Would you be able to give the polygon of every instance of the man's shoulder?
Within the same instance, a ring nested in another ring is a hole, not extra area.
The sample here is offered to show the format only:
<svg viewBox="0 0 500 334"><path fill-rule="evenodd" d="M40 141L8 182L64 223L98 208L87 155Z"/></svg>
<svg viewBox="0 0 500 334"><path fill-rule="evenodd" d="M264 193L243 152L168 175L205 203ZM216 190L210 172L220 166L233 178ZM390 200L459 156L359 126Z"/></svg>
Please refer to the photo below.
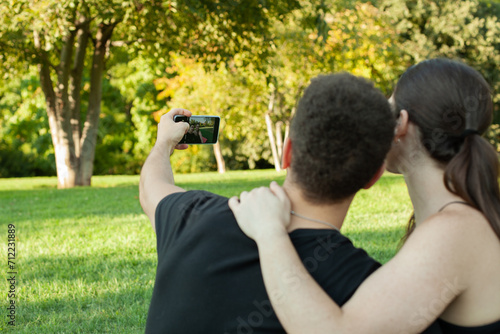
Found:
<svg viewBox="0 0 500 334"><path fill-rule="evenodd" d="M331 262L331 265L338 266L343 266L347 262L355 261L356 262L363 262L368 265L380 266L380 264L369 255L364 249L356 247L349 238L338 231L334 230L320 229L298 229L290 233L290 237L297 251L301 257L306 256L311 256L323 259L318 262Z"/></svg>
<svg viewBox="0 0 500 334"><path fill-rule="evenodd" d="M182 207L185 208L186 205L192 205L193 203L198 205L208 202L206 201L218 202L223 203L228 201L228 198L208 191L202 190L190 190L183 192L178 192L170 194L164 197L159 203L157 209L161 207L174 205L178 203L183 203Z"/></svg>
<svg viewBox="0 0 500 334"><path fill-rule="evenodd" d="M340 305L346 302L362 282L372 273L380 267L380 263L368 255L363 249L355 247L349 238L343 235L339 231L324 229L301 229L293 231L290 235L292 241L304 265L313 277L331 297Z"/></svg>
<svg viewBox="0 0 500 334"><path fill-rule="evenodd" d="M203 226L197 222L206 220L210 217L226 213L227 215L232 214L227 204L228 198L207 191L199 190L190 190L185 192L179 192L170 194L162 199L157 206L155 214L157 237L166 238L168 235L182 231L186 225L194 222L198 225Z"/></svg>
<svg viewBox="0 0 500 334"><path fill-rule="evenodd" d="M290 233L290 237L293 243L299 245L311 242L315 243L322 244L328 243L332 249L336 249L342 247L346 247L356 249L349 238L341 233L340 231L328 229L296 229Z"/></svg>

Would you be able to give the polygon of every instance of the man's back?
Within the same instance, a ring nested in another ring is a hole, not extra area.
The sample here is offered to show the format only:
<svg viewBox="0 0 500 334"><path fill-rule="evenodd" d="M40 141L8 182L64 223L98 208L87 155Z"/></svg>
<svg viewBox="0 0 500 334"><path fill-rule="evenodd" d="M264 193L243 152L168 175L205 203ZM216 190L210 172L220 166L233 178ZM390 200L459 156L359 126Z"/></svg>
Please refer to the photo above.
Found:
<svg viewBox="0 0 500 334"><path fill-rule="evenodd" d="M285 333L271 307L262 278L256 244L239 229L227 204L227 198L203 191L190 191L182 193L175 193L166 197L160 202L156 211L156 223L158 264L156 280L148 316L146 333ZM372 259L362 250L354 248L350 241L335 230L315 229L294 230L290 235L299 255L311 274L338 304L343 304L367 276L380 266ZM300 285L300 278L291 272L286 278Z"/></svg>

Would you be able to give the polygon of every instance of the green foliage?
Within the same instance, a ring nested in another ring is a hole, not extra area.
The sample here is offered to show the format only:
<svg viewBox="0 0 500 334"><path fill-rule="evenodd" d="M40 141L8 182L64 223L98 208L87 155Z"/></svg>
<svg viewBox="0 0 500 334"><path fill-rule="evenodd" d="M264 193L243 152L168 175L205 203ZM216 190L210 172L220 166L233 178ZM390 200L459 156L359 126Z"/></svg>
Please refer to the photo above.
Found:
<svg viewBox="0 0 500 334"><path fill-rule="evenodd" d="M291 89L306 85L309 80L320 73L346 71L371 79L381 89L386 93L390 92L396 73L405 68L400 59L401 52L397 45L392 44L393 36L397 33L380 10L371 4L352 0L346 8L337 1L330 1L330 5L316 14L316 21L322 21L311 28L305 28L292 22L307 22L314 13L309 12L317 9L309 8L309 11L296 11L295 16L283 24L278 23L276 29L279 33L279 45L276 59L279 63L273 75L278 78L280 82L300 82ZM296 101L291 100L287 109ZM280 78L284 72L286 77ZM292 80L290 75L296 76Z"/></svg>
<svg viewBox="0 0 500 334"><path fill-rule="evenodd" d="M217 170L215 158L211 147L207 145L191 145L187 150L175 151L171 158L172 168L175 173L192 173L212 171Z"/></svg>
<svg viewBox="0 0 500 334"><path fill-rule="evenodd" d="M391 18L399 37L398 43L405 54L407 60L411 64L430 58L439 57L445 57L455 59L461 59L481 72L493 88L497 115L500 111L500 53L500 12L498 4L488 1L469 0L463 1L408 0L404 1L394 0L385 0L385 13Z"/></svg>
<svg viewBox="0 0 500 334"><path fill-rule="evenodd" d="M205 69L202 63L181 57L175 57L172 66L167 69L167 77L155 80L156 88L163 91L158 96L167 100L168 108L181 107L191 110L193 114L204 115L217 115L221 117L220 134L219 139L222 144L222 152L227 161L246 160L247 164L230 164L245 167L266 155L263 149L266 139L262 122L267 100L265 94L266 90L264 74L247 66L244 73L233 63L225 65L223 64L216 70L209 71ZM197 155L198 149L194 148L188 152L192 159L182 154L177 153L173 156L174 161L173 166L177 171L186 170L177 161L191 164L195 161L199 161L199 168L191 167L187 170L202 171L208 166L217 167L209 161L200 160ZM228 144L237 150L227 150ZM237 56L236 62L240 60Z"/></svg>
<svg viewBox="0 0 500 334"><path fill-rule="evenodd" d="M0 6L0 59L3 82L0 87L0 176L52 175L55 171L53 150L45 110L44 97L39 85L35 67L25 66L40 59L33 46L32 30L44 32L44 48L49 51L53 65L57 67L63 40L75 24L77 10L93 18L89 30L95 31L98 24L117 22L112 41L103 84L100 122L94 168L96 174L137 174L155 140L157 123L161 114L174 107L188 108L195 114L219 115L221 119L221 149L228 169L239 169L269 167L273 163L264 118L272 100L271 118L274 123L283 122L283 131L293 115L297 101L310 79L321 73L347 71L369 78L388 96L400 74L410 65L427 58L441 56L461 59L479 70L492 86L495 109L494 123L487 137L499 150L500 96L500 3L496 1L383 0L372 2L347 0L287 1L158 1L141 3L134 1L36 1L21 0L3 2ZM175 172L192 172L214 170L217 166L210 146L202 146L173 154ZM82 87L82 123L88 106L90 54L87 57Z"/></svg>
<svg viewBox="0 0 500 334"><path fill-rule="evenodd" d="M308 84L310 79L322 73L329 73L345 71L368 78L375 82L376 86L389 95L396 76L404 67L399 48L392 43L392 36L396 33L379 9L368 3L350 1L347 6L343 6L344 2L330 1L324 6L304 6L303 10L298 10L284 22L276 22L275 28L276 36L276 54L270 61L270 65L266 73L268 81L268 89L276 94L276 106L272 116L275 121L289 122L302 91Z"/></svg>
<svg viewBox="0 0 500 334"><path fill-rule="evenodd" d="M168 52L174 50L184 55L203 60L205 66L218 64L239 54L246 64L265 58L269 50L268 37L271 20L283 18L290 11L300 6L297 0L283 0L264 2L255 0L229 1L206 0L193 2L189 0L174 1L113 1L91 0L83 2L47 0L34 2L30 0L13 0L0 2L0 58L9 68L1 70L4 78L14 78L17 73L22 73L23 64L38 64L42 78L43 90L47 98L47 111L63 115L62 119L69 119L72 110L78 110L79 97L75 107L69 107L72 99L67 97L69 85L77 82L77 92L80 84L78 73L92 74L93 79L88 81L96 90L83 87L83 97L100 104L102 71L99 70L104 61L98 54L119 53L115 59L120 64L119 58L135 59L140 63L146 60L162 63L170 61ZM145 150L151 147L151 113L161 108L156 101L152 78L142 82L141 74L150 75L148 71L132 71L141 84L132 95L128 88L115 83L125 98L116 98L117 104L102 112L101 123L105 124L105 129L100 129L98 141L102 148L96 151L96 171L106 173L128 172L137 174ZM88 133L95 133L84 128L82 142L90 144L90 149L83 150L79 159L91 161L96 140L92 135L85 137ZM81 42L80 37L94 42L93 59L88 55L84 62L78 62L78 47L87 44ZM129 121L135 128L133 135L125 134L120 126L123 116L111 115L111 110L124 109ZM65 138L73 138L73 130L62 122L51 122L53 135L63 133ZM78 157L69 153L70 168L78 168ZM88 109L89 115L99 115L99 108ZM128 71L117 67L116 78ZM82 72L82 67L91 67L97 71ZM59 155L58 165L66 160ZM79 149L66 147L68 153ZM108 168L111 162L121 166ZM85 123L95 128L94 121ZM112 102L106 101L103 109ZM73 145L62 140L65 146ZM122 154L131 151L133 156ZM81 110L89 107L83 103ZM157 69L153 64L148 69ZM55 101L51 107L48 101ZM116 95L109 91L110 96Z"/></svg>
<svg viewBox="0 0 500 334"><path fill-rule="evenodd" d="M233 57L237 53L246 55L247 62L255 62L266 55L268 46L269 22L275 18L280 19L292 10L299 7L298 0L258 1L254 0L236 1L218 1L214 0L192 1L188 0L172 1L145 1L139 2L130 0L120 1L89 0L84 2L73 0L67 1L47 0L34 2L30 0L11 0L0 3L0 14L3 19L0 25L0 58L13 68L23 68L19 65L27 61L37 63L39 54L34 49L33 30L42 34L44 50L49 51L52 63L57 64L64 40L75 27L86 20L90 22L90 30L94 36L98 26L102 24L115 24L114 39L115 45L124 47L130 55L138 54L161 61L168 57L168 51L179 50L185 55L195 56L207 62L215 64Z"/></svg>
<svg viewBox="0 0 500 334"><path fill-rule="evenodd" d="M47 175L55 175L55 166L50 134L48 130L48 124L45 112L45 103L43 95L39 87L34 68L30 68L27 74L14 80L10 80L6 85L0 87L0 177Z"/></svg>
<svg viewBox="0 0 500 334"><path fill-rule="evenodd" d="M129 60L127 55L118 53L113 60L113 65L108 72L108 78L104 81L102 111L100 128L96 153L95 174L137 174L151 149L156 133L156 123L153 118L154 113L166 105L157 99L158 92L155 88L153 81L161 66L157 66L150 60L138 57Z"/></svg>
<svg viewBox="0 0 500 334"><path fill-rule="evenodd" d="M487 134L487 138L496 146L498 152L500 152L498 144L500 137L497 126L500 122L500 58L500 3L492 1L469 0L465 1L405 0L407 1L384 0L385 13L391 20L396 29L399 38L397 42L400 46L409 65L416 63L425 59L436 57L444 57L461 60L470 65L482 73L492 88L494 105L494 125Z"/></svg>
<svg viewBox="0 0 500 334"><path fill-rule="evenodd" d="M172 55L173 63L167 70L165 77L155 80L157 89L162 90L159 96L167 100L169 108L181 106L190 110L195 114L207 114L218 115L222 118L221 134L222 152L230 168L254 168L263 163L269 165L272 160L264 116L272 102L271 118L275 122L289 123L298 99L312 77L325 72L347 71L373 79L386 92L390 91L395 76L402 68L398 49L391 45L389 36L394 32L375 7L368 4L351 4L351 9L340 9L335 14L325 2L318 4L308 2L285 18L274 22L273 54L261 65L247 64L239 53L230 61L212 70L207 70L203 63L182 56ZM189 162L183 156L182 161Z"/></svg>
<svg viewBox="0 0 500 334"><path fill-rule="evenodd" d="M492 145L496 148L497 152L499 152L500 154L500 124L493 124L490 128L489 132L487 137Z"/></svg>
<svg viewBox="0 0 500 334"><path fill-rule="evenodd" d="M94 170L96 174L137 174L151 147L155 125L151 115L165 104L155 102L157 93L152 82L154 77L153 71L140 59L136 59L127 64L112 68L110 78L103 79L103 92L102 109L98 134ZM0 88L0 177L14 177L40 175L55 175L54 153L45 110L45 100L33 67L31 72L19 80L10 80L8 85ZM83 92L88 95L88 78L85 78ZM84 116L88 103L83 103L82 107ZM122 68L126 68L128 72L120 74Z"/></svg>

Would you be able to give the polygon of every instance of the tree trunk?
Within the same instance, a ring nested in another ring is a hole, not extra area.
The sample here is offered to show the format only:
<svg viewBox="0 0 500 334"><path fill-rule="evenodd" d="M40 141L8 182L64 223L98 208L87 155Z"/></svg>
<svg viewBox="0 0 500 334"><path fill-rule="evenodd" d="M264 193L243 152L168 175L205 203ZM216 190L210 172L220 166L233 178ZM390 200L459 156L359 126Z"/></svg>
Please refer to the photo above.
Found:
<svg viewBox="0 0 500 334"><path fill-rule="evenodd" d="M275 142L273 132L272 123L269 112L266 112L265 116L266 124L268 132L268 136L271 148L274 163L276 172L277 171L281 171L281 167L280 160L278 156Z"/></svg>
<svg viewBox="0 0 500 334"><path fill-rule="evenodd" d="M290 121L286 121L285 129L285 133L284 138L286 140L288 138L290 129Z"/></svg>
<svg viewBox="0 0 500 334"><path fill-rule="evenodd" d="M34 32L34 42L40 60L38 66L41 86L44 93L52 140L54 146L58 184L58 188L68 188L80 185L90 185L92 176L101 100L102 81L107 47L116 23L110 24L101 24L96 35L90 82L90 94L85 126L81 132L80 116L81 110L81 86L86 49L90 38L89 27L89 21L81 17L74 31L69 32L62 46L59 65L55 66L50 63L48 52L44 49L43 38L38 32ZM55 69L57 76L57 86L53 82L51 76L51 68ZM73 60L73 51L75 47L75 39L77 42L76 54Z"/></svg>
<svg viewBox="0 0 500 334"><path fill-rule="evenodd" d="M225 166L225 162L222 155L220 147L220 141L217 142L217 143L213 145L213 149L216 159L217 163L217 167L218 173L222 174L225 173L226 169Z"/></svg>
<svg viewBox="0 0 500 334"><path fill-rule="evenodd" d="M282 121L278 121L275 126L276 130L276 139L277 153L280 160L281 161L283 149L283 144L282 129L283 123Z"/></svg>
<svg viewBox="0 0 500 334"><path fill-rule="evenodd" d="M284 139L288 138L290 129L290 125L291 121L293 118L296 111L296 107L293 107L291 111L291 113L287 120L285 122L285 130Z"/></svg>
<svg viewBox="0 0 500 334"><path fill-rule="evenodd" d="M270 115L274 108L275 92L273 91L270 97L267 113L266 111L265 115L265 119L267 130L268 137L270 145L273 158L274 165L277 172L281 171L281 166L280 159L279 159L276 147L275 140L273 132L273 126L272 121L270 117Z"/></svg>
<svg viewBox="0 0 500 334"><path fill-rule="evenodd" d="M90 36L89 30L90 22L83 16L80 17L80 28L77 33L77 40L76 51L73 66L71 72L71 79L69 88L70 92L69 98L71 111L71 127L78 169L75 183L78 185L83 185L82 180L79 165L80 167L80 162L81 148L80 144L81 138L81 94L84 65L88 43Z"/></svg>
<svg viewBox="0 0 500 334"><path fill-rule="evenodd" d="M89 101L85 124L82 133L80 159L80 177L83 185L90 186L93 170L99 118L101 110L102 88L102 78L104 73L106 52L108 47L108 43L110 39L116 24L107 25L101 24L96 36L90 79L90 86Z"/></svg>
<svg viewBox="0 0 500 334"><path fill-rule="evenodd" d="M54 146L58 183L58 188L66 188L74 186L76 179L76 173L77 163L74 153L74 145L71 133L71 128L70 117L68 117L69 107L68 89L70 61L72 57L72 50L75 34L71 33L65 38L60 57L60 63L56 70L58 82L55 89L51 78L50 68L53 67L50 63L48 55L42 44L43 36L40 36L38 32L34 32L34 44L39 53L40 61L38 66L40 78L40 83L46 99L47 111L52 140Z"/></svg>

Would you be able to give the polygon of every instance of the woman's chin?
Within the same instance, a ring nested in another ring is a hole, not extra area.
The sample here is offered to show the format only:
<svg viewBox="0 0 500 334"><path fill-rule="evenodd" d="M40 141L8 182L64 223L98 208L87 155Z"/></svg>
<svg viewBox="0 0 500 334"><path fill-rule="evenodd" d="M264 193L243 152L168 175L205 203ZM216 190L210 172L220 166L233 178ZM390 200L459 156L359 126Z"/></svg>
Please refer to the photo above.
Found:
<svg viewBox="0 0 500 334"><path fill-rule="evenodd" d="M386 171L395 174L402 174L400 170L391 164L386 161L385 163L385 167Z"/></svg>

